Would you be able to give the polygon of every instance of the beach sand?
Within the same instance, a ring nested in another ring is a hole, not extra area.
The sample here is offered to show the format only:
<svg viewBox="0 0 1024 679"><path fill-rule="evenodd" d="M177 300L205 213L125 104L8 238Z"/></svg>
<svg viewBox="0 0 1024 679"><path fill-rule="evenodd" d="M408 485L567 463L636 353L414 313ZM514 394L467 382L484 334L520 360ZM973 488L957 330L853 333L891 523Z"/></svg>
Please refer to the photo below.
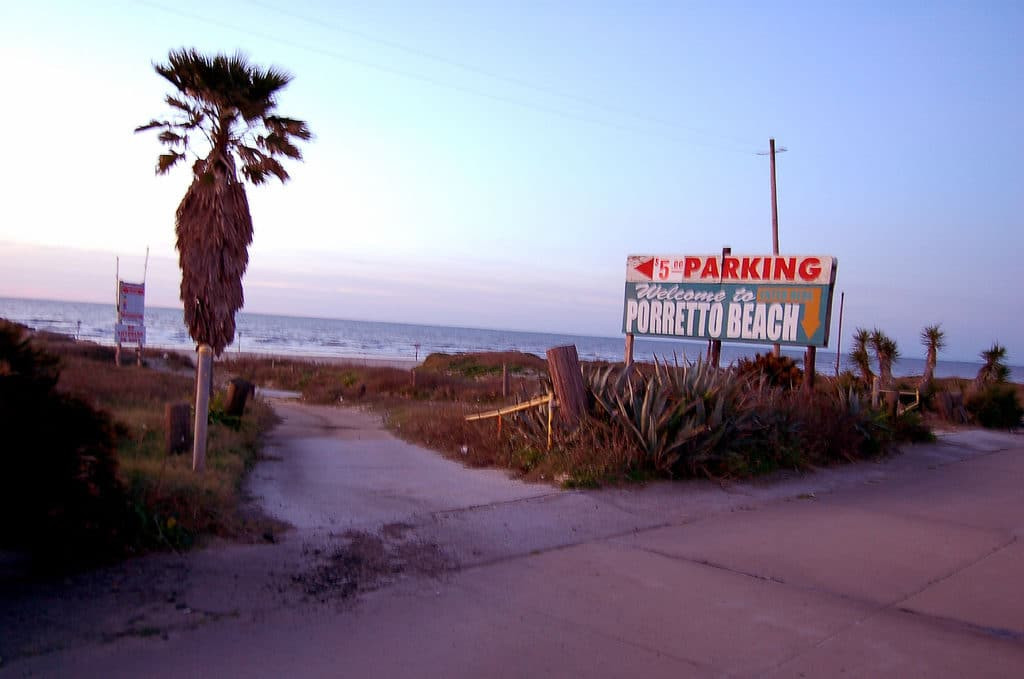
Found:
<svg viewBox="0 0 1024 679"><path fill-rule="evenodd" d="M368 367L387 367L410 370L420 365L424 362L410 357L392 356L373 357L353 356L328 356L247 352L225 352L216 361L229 365L234 360L241 358L264 360L286 360L325 365L348 365ZM195 353L184 351L177 351L182 355L192 358Z"/></svg>

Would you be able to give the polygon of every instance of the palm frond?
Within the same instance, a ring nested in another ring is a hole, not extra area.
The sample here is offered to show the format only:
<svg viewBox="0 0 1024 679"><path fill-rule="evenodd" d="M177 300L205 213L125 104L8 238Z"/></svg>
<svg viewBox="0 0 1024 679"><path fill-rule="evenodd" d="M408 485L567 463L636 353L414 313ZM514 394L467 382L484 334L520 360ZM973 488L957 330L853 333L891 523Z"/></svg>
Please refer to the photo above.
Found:
<svg viewBox="0 0 1024 679"><path fill-rule="evenodd" d="M161 121L154 119L148 123L135 127L133 132L137 133L145 131L152 129L171 126L172 124L167 121Z"/></svg>
<svg viewBox="0 0 1024 679"><path fill-rule="evenodd" d="M159 175L165 174L176 164L185 157L185 154L171 150L169 153L160 155L157 162L156 173Z"/></svg>

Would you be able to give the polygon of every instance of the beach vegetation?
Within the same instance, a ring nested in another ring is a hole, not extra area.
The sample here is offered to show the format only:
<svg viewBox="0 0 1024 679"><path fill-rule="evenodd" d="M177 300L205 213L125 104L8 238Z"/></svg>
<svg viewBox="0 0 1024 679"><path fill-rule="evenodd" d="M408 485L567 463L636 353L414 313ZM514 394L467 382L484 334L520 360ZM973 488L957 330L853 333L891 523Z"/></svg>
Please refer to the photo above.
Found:
<svg viewBox="0 0 1024 679"><path fill-rule="evenodd" d="M522 375L546 373L547 365L545 360L535 355L516 351L504 352L464 353L455 354L433 353L427 356L418 370L422 372L432 372L472 378L491 375L501 375L504 366L512 375Z"/></svg>
<svg viewBox="0 0 1024 679"><path fill-rule="evenodd" d="M273 424L273 413L263 401L251 402L237 429L215 421L210 426L207 471L201 476L191 472L189 456L166 454L165 404L188 399L193 390L193 368L188 360L153 350L144 353L144 366L112 367L114 349L49 333L29 333L26 328L0 320L0 412L3 418L5 471L0 480L0 545L30 551L45 568L73 568L150 550L183 549L211 534L253 541L281 529L281 525L243 506L241 490L243 475L257 457L262 434Z"/></svg>
<svg viewBox="0 0 1024 679"><path fill-rule="evenodd" d="M864 328L856 328L853 338L853 346L851 350L850 359L856 367L865 388L871 388L874 378L874 374L872 370L869 348L871 342L872 332Z"/></svg>
<svg viewBox="0 0 1024 679"><path fill-rule="evenodd" d="M977 423L987 428L1006 429L1014 429L1021 426L1021 419L1024 415L1024 407L1022 407L1017 388L1013 384L993 382L969 394L965 400L965 407Z"/></svg>
<svg viewBox="0 0 1024 679"><path fill-rule="evenodd" d="M786 389L797 389L802 385L804 376L803 371L794 359L786 356L768 352L764 354L757 353L753 358L741 358L737 363L737 370L741 376L762 377L769 385Z"/></svg>
<svg viewBox="0 0 1024 679"><path fill-rule="evenodd" d="M1006 362L1007 348L995 341L989 349L980 352L980 356L983 361L983 366L977 371L976 384L980 390L989 385L1006 383L1009 379L1011 372Z"/></svg>
<svg viewBox="0 0 1024 679"><path fill-rule="evenodd" d="M734 478L876 457L889 451L898 438L914 429L904 415L894 422L883 412L871 409L865 390L852 388L858 381L851 375L838 382L821 378L815 392L792 388L792 374L781 370L773 381L758 369L717 368L703 361L623 365L597 362L583 364L590 409L581 426L572 430L555 427L550 450L547 444L547 412L544 406L501 417L467 423L464 416L525 400L551 390L543 358L527 357L512 380L512 397L502 399L500 366L517 358L500 352L464 356L437 355L413 372L394 368L319 363L301 390L305 401L319 403L362 402L380 411L388 428L402 438L436 450L467 465L504 467L526 478L576 488L660 478ZM251 381L282 389L297 389L303 373L302 361L231 358L228 369ZM463 369L464 365L497 367L491 370Z"/></svg>
<svg viewBox="0 0 1024 679"><path fill-rule="evenodd" d="M870 333L870 345L874 351L877 364L882 388L890 390L893 386L892 365L898 359L900 355L896 341L877 328Z"/></svg>
<svg viewBox="0 0 1024 679"><path fill-rule="evenodd" d="M198 344L211 346L218 356L235 336L235 313L243 304L242 277L248 265L248 246L252 243L253 225L243 182L259 185L274 177L284 184L290 177L281 160L302 160L296 141L308 141L312 135L305 121L277 115L277 96L293 77L277 67L262 68L250 63L244 54L206 56L194 49L171 50L166 64L154 64L154 70L177 90L164 98L171 111L168 118L155 119L136 128L136 132L156 130L166 151L157 158L156 173L165 174L181 161L192 158L192 181L176 211L176 243L182 275L180 294L190 335Z"/></svg>
<svg viewBox="0 0 1024 679"><path fill-rule="evenodd" d="M0 547L30 550L48 564L81 559L90 560L114 552L133 533L126 489L119 476L115 445L121 431L107 412L92 406L88 401L57 389L62 372L59 357L33 346L22 327L0 320L0 410L3 433L2 462L4 471L0 478Z"/></svg>
<svg viewBox="0 0 1024 679"><path fill-rule="evenodd" d="M930 395L934 388L934 373L937 362L938 353L946 346L945 333L941 328L941 324L935 324L924 327L920 334L921 343L926 349L925 368L918 387L924 395Z"/></svg>
<svg viewBox="0 0 1024 679"><path fill-rule="evenodd" d="M1021 405L1020 387L1009 383L1011 372L1006 362L1007 348L995 341L990 348L979 353L983 363L977 374L973 387L965 400L964 405L975 421L983 426L991 428L1015 428L1020 426L1024 410Z"/></svg>

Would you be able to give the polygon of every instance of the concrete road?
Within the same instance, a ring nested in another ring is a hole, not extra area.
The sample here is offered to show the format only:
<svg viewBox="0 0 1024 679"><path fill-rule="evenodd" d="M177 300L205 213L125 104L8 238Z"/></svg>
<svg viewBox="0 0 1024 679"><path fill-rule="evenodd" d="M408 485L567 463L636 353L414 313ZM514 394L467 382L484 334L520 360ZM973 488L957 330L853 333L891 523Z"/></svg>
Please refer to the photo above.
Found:
<svg viewBox="0 0 1024 679"><path fill-rule="evenodd" d="M510 480L499 471L467 469L391 437L372 416L360 412L277 403L284 420L250 479L250 490L267 511L295 526L277 545L219 545L187 556L156 556L59 583L6 585L0 620L0 676L423 677L539 676L1022 677L1024 665L1024 436L983 432L957 432L888 460L723 487L709 482L665 483L592 492L565 492Z"/></svg>

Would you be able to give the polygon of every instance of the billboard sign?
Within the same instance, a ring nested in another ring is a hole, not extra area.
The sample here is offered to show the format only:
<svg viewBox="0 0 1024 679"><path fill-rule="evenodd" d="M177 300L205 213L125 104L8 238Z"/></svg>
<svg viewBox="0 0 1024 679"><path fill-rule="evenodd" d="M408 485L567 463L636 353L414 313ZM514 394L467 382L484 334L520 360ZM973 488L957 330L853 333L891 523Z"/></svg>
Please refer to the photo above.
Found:
<svg viewBox="0 0 1024 679"><path fill-rule="evenodd" d="M623 326L623 333L640 336L822 347L827 347L837 260L831 256L811 255L632 255L627 258Z"/></svg>
<svg viewBox="0 0 1024 679"><path fill-rule="evenodd" d="M119 281L118 308L118 313L120 321L125 321L134 322L140 324L144 323L144 305L145 287L144 283L131 283L123 281Z"/></svg>
<svg viewBox="0 0 1024 679"><path fill-rule="evenodd" d="M141 346L145 345L145 327L141 325L125 323L117 323L115 326L115 339L118 344L137 344Z"/></svg>
<svg viewBox="0 0 1024 679"><path fill-rule="evenodd" d="M115 341L119 344L136 344L141 348L145 343L144 311L145 283L132 283L118 280L117 322L115 326Z"/></svg>

